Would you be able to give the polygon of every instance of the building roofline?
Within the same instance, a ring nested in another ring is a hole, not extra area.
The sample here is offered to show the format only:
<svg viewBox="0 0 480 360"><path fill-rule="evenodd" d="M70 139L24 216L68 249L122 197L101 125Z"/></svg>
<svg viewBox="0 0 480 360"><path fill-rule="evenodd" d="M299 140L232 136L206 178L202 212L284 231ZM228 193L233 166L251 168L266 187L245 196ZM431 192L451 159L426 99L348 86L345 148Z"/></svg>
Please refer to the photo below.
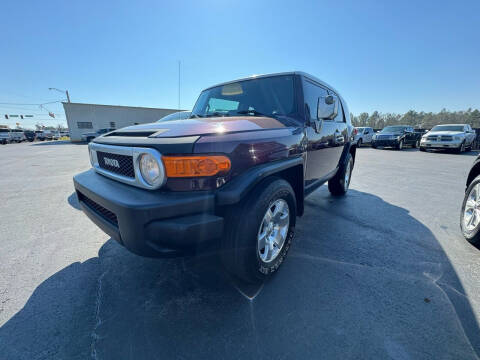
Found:
<svg viewBox="0 0 480 360"><path fill-rule="evenodd" d="M67 102L62 102L63 105L80 105L91 106L112 107L128 108L135 109L141 109L162 110L166 110L178 112L179 111L190 111L188 110L182 110L169 108L165 108L145 107L136 106L120 105L100 104L89 103Z"/></svg>

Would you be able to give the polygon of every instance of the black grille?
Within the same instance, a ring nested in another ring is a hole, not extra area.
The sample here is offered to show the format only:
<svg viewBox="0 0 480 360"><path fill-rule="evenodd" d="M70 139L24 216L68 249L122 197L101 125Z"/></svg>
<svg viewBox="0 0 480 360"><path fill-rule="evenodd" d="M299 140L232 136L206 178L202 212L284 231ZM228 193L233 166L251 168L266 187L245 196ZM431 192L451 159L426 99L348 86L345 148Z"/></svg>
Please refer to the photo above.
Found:
<svg viewBox="0 0 480 360"><path fill-rule="evenodd" d="M441 140L444 141L452 141L453 139L453 137L451 136L441 136Z"/></svg>
<svg viewBox="0 0 480 360"><path fill-rule="evenodd" d="M101 152L102 151L97 151L97 155L98 161L100 167L113 173L132 178L136 177L135 176L134 171L133 160L132 156Z"/></svg>
<svg viewBox="0 0 480 360"><path fill-rule="evenodd" d="M89 207L90 209L96 213L109 222L118 227L118 220L116 215L112 212L103 207L92 200L81 193L77 192L79 200Z"/></svg>

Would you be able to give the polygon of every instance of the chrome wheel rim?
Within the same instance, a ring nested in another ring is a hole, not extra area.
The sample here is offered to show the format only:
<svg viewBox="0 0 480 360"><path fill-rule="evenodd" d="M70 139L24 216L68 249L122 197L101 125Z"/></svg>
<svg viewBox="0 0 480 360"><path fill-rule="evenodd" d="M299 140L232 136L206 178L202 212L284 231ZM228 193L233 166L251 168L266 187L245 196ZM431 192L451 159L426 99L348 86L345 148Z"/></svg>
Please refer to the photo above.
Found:
<svg viewBox="0 0 480 360"><path fill-rule="evenodd" d="M477 227L480 222L480 184L476 184L470 191L467 197L467 200L465 206L463 217L464 228L468 231L473 231Z"/></svg>
<svg viewBox="0 0 480 360"><path fill-rule="evenodd" d="M465 145L464 142L461 146L461 152L465 152Z"/></svg>
<svg viewBox="0 0 480 360"><path fill-rule="evenodd" d="M400 141L399 146L400 151L403 147L403 141Z"/></svg>
<svg viewBox="0 0 480 360"><path fill-rule="evenodd" d="M288 203L283 199L278 199L270 204L263 218L258 231L257 240L257 251L260 258L263 262L267 263L271 262L277 258L283 247L288 234L289 224L289 210Z"/></svg>
<svg viewBox="0 0 480 360"><path fill-rule="evenodd" d="M345 172L344 183L345 189L348 189L351 177L351 161L349 161L346 168Z"/></svg>

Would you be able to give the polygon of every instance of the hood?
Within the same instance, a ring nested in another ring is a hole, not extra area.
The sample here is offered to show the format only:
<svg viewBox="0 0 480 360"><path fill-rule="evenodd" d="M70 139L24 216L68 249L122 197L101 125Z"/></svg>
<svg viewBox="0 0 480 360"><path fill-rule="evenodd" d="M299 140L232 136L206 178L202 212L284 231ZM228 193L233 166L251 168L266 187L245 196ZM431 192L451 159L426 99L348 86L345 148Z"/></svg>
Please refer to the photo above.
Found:
<svg viewBox="0 0 480 360"><path fill-rule="evenodd" d="M106 136L123 136L138 133L151 138L185 137L192 136L200 136L210 134L221 134L234 132L253 131L272 129L279 129L289 127L278 120L274 118L266 117L254 117L249 116L245 117L224 117L202 118L168 121L131 126L112 132Z"/></svg>
<svg viewBox="0 0 480 360"><path fill-rule="evenodd" d="M431 131L423 135L429 135L427 136L434 135L440 135L453 136L464 135L464 132L460 131Z"/></svg>

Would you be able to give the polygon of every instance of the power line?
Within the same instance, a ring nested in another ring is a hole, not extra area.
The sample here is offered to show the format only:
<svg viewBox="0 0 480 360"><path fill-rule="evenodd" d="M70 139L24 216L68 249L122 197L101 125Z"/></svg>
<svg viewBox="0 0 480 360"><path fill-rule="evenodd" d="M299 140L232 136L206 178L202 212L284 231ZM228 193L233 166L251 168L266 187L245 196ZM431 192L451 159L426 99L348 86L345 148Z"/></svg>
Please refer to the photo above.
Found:
<svg viewBox="0 0 480 360"><path fill-rule="evenodd" d="M0 105L18 105L35 106L45 105L47 104L60 103L65 100L59 100L50 102L42 103L7 103L0 103Z"/></svg>

